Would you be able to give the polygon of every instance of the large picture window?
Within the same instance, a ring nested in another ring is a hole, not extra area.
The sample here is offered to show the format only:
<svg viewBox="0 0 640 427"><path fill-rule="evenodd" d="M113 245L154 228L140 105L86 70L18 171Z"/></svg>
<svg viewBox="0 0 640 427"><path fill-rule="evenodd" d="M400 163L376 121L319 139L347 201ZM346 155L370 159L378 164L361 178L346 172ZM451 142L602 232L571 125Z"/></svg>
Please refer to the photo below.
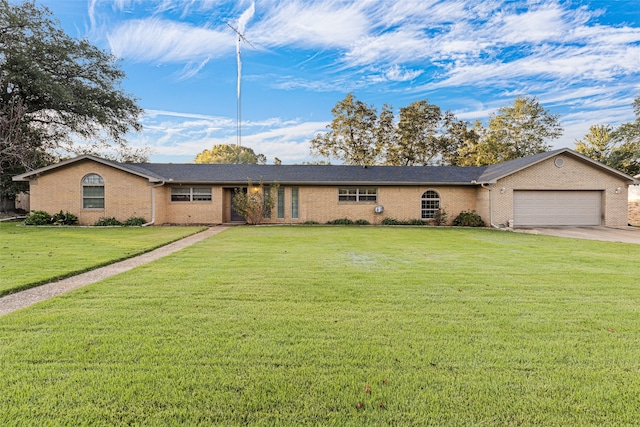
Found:
<svg viewBox="0 0 640 427"><path fill-rule="evenodd" d="M171 202L193 202L212 201L212 191L210 187L172 187L171 190Z"/></svg>
<svg viewBox="0 0 640 427"><path fill-rule="evenodd" d="M104 209L105 201L104 180L99 174L87 174L82 181L82 197L83 209Z"/></svg>
<svg viewBox="0 0 640 427"><path fill-rule="evenodd" d="M339 188L339 193L338 198L339 202L377 202L377 188L368 188Z"/></svg>
<svg viewBox="0 0 640 427"><path fill-rule="evenodd" d="M429 190L424 192L421 199L421 219L433 219L436 213L440 208L440 197L437 191Z"/></svg>

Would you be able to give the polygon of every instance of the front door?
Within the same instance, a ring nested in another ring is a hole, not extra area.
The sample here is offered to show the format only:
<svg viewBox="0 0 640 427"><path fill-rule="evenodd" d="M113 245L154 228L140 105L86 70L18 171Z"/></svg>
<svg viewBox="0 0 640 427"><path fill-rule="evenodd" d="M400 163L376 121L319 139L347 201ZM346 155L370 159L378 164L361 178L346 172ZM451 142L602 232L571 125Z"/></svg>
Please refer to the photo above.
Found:
<svg viewBox="0 0 640 427"><path fill-rule="evenodd" d="M229 192L230 196L230 201L231 211L230 220L233 222L242 222L246 221L244 217L237 212L234 208L233 199L236 193L240 191L246 194L247 192L247 188L234 188L233 190Z"/></svg>

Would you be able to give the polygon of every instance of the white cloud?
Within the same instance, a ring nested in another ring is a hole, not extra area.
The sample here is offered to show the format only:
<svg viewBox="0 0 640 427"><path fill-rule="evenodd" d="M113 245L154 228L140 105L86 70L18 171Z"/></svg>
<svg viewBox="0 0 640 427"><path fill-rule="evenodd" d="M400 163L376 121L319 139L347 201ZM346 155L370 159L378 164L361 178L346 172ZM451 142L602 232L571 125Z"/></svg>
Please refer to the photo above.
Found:
<svg viewBox="0 0 640 427"><path fill-rule="evenodd" d="M154 18L127 21L115 27L107 36L113 54L118 57L131 59L137 61L170 63L177 62L200 62L207 58L225 55L234 49L234 36L228 31L218 31L205 28L199 28L185 23L181 23Z"/></svg>
<svg viewBox="0 0 640 427"><path fill-rule="evenodd" d="M268 5L264 12L261 20L247 29L247 33L257 43L268 47L285 46L296 46L306 48L329 47L336 48L341 47L345 48L349 46L356 40L366 35L369 24L361 8L366 3L337 1L333 0L312 2L289 0L260 3L259 6Z"/></svg>
<svg viewBox="0 0 640 427"><path fill-rule="evenodd" d="M147 144L155 148L154 158L181 157L183 161L191 161L200 152L218 144L236 144L236 121L230 118L179 112L151 110L143 117L144 135L132 134L129 138L133 146L141 146ZM255 152L265 154L270 161L276 156L286 163L298 163L309 159L309 141L319 132L325 130L326 122L290 120L283 121L275 116L263 120L243 122L242 145L252 148Z"/></svg>

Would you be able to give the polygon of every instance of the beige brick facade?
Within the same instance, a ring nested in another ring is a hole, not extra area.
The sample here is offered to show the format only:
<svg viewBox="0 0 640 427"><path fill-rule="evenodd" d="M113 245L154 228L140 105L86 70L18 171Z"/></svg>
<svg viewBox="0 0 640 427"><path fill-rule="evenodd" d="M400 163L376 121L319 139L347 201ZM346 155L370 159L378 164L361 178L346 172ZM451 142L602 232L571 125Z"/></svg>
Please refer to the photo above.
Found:
<svg viewBox="0 0 640 427"><path fill-rule="evenodd" d="M149 221L151 217L151 207L152 187L146 179L88 160L84 160L41 175L30 181L30 210L43 210L50 213L55 213L60 211L69 212L78 216L80 225L92 225L101 217L114 217L122 222L131 217L142 217ZM105 209L83 209L82 196L82 181L85 176L92 173L97 174L103 178L105 190Z"/></svg>
<svg viewBox="0 0 640 427"><path fill-rule="evenodd" d="M352 186L347 183L343 186L302 185L298 186L284 185L284 218L278 218L277 208L265 223L293 224L314 221L320 223L343 218L366 220L377 225L385 218L404 220L421 219L422 194L429 190L436 191L440 197L440 207L447 211L449 224L462 210L476 211L488 225L506 226L514 216L514 190L588 190L602 192L602 226L626 226L628 219L628 185L630 181L620 174L573 154L569 150L499 178L493 184L435 185L402 185L358 186L377 189L377 202L339 202L339 188ZM30 175L31 210L43 210L51 213L67 211L77 215L81 224L90 225L102 217L114 217L121 221L134 217L141 217L156 224L217 224L231 221L231 199L234 190L232 186L210 185L212 201L179 202L171 200L171 188L190 185L162 181L88 158L65 163ZM82 179L89 174L98 174L104 179L104 209L84 209L82 201ZM298 193L298 216L292 217L292 191L295 187ZM565 163L559 168L553 161L561 156ZM379 205L384 207L383 214L376 214L373 209ZM207 185L199 182L192 187L202 187Z"/></svg>
<svg viewBox="0 0 640 427"><path fill-rule="evenodd" d="M303 223L307 221L313 221L321 223L338 219L347 218L354 221L360 219L368 221L373 224L378 224L385 218L391 218L402 220L421 219L421 195L428 190L434 190L440 195L441 207L447 212L450 223L462 210L475 210L475 187L446 187L442 186L426 187L395 187L387 186L367 188L377 188L378 202L340 202L338 196L339 187L321 187L309 186L297 187L299 192L299 213L298 218L291 218L291 187L287 186L285 190L285 219L278 219L275 210L272 218L264 223ZM385 211L381 214L376 214L373 209L378 205L383 207Z"/></svg>
<svg viewBox="0 0 640 427"><path fill-rule="evenodd" d="M543 161L499 180L492 187L493 223L497 225L506 225L513 217L513 190L596 190L602 192L602 210L603 214L602 225L611 226L627 226L627 187L624 180L604 169L595 168L593 164L572 156L560 155ZM562 157L564 163L562 167L557 167L554 162L557 157Z"/></svg>

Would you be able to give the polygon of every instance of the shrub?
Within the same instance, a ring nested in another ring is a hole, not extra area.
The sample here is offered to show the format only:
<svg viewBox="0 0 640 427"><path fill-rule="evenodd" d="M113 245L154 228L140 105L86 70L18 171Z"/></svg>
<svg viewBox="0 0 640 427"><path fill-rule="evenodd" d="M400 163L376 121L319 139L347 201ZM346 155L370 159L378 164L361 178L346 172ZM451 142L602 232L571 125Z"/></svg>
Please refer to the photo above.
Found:
<svg viewBox="0 0 640 427"><path fill-rule="evenodd" d="M385 218L381 221L382 226L383 225L402 225L402 222L396 219L389 217Z"/></svg>
<svg viewBox="0 0 640 427"><path fill-rule="evenodd" d="M338 219L331 221L329 221L325 224L334 225L353 225L354 223L353 221L347 218L340 218L342 219Z"/></svg>
<svg viewBox="0 0 640 427"><path fill-rule="evenodd" d="M52 216L48 213L44 211L31 211L26 217L24 221L24 225L48 225L52 223Z"/></svg>
<svg viewBox="0 0 640 427"><path fill-rule="evenodd" d="M256 225L261 223L263 219L271 217L276 200L276 196L279 186L277 182L272 183L271 186L265 186L261 180L258 185L254 185L251 180L248 180L248 189L237 188L233 196L232 203L234 210L243 217L244 217L248 224Z"/></svg>
<svg viewBox="0 0 640 427"><path fill-rule="evenodd" d="M356 226L357 225L370 225L370 222L364 219L359 219L355 221Z"/></svg>
<svg viewBox="0 0 640 427"><path fill-rule="evenodd" d="M413 226L417 225L421 226L429 224L424 221L419 219L397 220L398 219L387 217L389 218L385 218L381 221L381 225L413 225Z"/></svg>
<svg viewBox="0 0 640 427"><path fill-rule="evenodd" d="M435 212L433 220L433 224L437 226L442 226L447 224L447 220L448 214L442 207Z"/></svg>
<svg viewBox="0 0 640 427"><path fill-rule="evenodd" d="M484 227L485 225L484 221L482 220L481 216L474 211L463 211L454 219L453 224L454 226L477 227Z"/></svg>
<svg viewBox="0 0 640 427"><path fill-rule="evenodd" d="M68 212L63 212L62 209L59 213L55 214L51 217L51 222L56 225L72 225L78 223L78 217Z"/></svg>
<svg viewBox="0 0 640 427"><path fill-rule="evenodd" d="M98 221L93 225L96 226L120 226L123 224L115 218L113 217L108 217L110 218L104 217L102 217L98 219Z"/></svg>
<svg viewBox="0 0 640 427"><path fill-rule="evenodd" d="M305 225L317 225L320 223L316 221L313 221L309 220L311 221L306 221L302 224Z"/></svg>
<svg viewBox="0 0 640 427"><path fill-rule="evenodd" d="M126 220L122 225L126 227L133 226L141 226L147 222L144 218L140 217L131 217Z"/></svg>
<svg viewBox="0 0 640 427"><path fill-rule="evenodd" d="M403 221L403 226L404 224L409 225L414 225L421 226L426 225L425 221L418 219L410 219L412 220Z"/></svg>

